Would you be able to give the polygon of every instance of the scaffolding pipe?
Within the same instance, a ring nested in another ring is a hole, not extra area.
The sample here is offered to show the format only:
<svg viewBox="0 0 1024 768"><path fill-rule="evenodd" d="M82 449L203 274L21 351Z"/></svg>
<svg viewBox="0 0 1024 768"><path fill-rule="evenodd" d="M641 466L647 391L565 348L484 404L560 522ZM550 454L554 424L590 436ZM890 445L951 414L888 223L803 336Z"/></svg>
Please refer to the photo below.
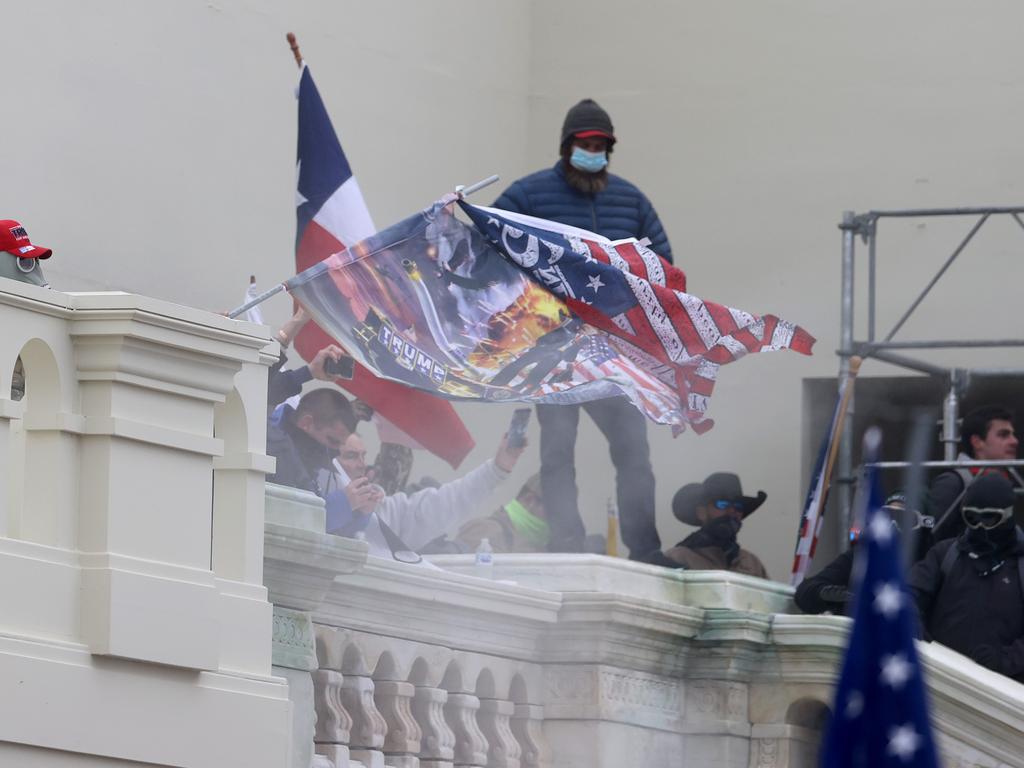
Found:
<svg viewBox="0 0 1024 768"><path fill-rule="evenodd" d="M847 382L850 368L850 356L853 350L854 326L855 229L856 224L854 211L844 211L841 227L843 232L841 288L840 349L841 358L839 382ZM853 447L853 430L852 414L854 410L854 393L850 395L847 408L847 425L840 437L836 484L838 493L839 526L837 535L839 552L845 551L850 546L847 534L850 524L852 503Z"/></svg>
<svg viewBox="0 0 1024 768"><path fill-rule="evenodd" d="M959 402L958 398L959 378L958 371L954 370L950 378L949 389L943 404L943 415L942 432L943 454L946 461L954 461L958 453L957 448L959 442L957 420L958 420Z"/></svg>

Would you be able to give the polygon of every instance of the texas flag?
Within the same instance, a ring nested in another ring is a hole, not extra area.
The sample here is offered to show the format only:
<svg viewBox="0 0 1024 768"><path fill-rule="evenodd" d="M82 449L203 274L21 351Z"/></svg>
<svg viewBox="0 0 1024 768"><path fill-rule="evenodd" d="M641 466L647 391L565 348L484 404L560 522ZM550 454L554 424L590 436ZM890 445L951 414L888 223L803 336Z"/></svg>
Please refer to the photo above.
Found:
<svg viewBox="0 0 1024 768"><path fill-rule="evenodd" d="M366 238L376 231L356 180L307 66L303 65L297 94L298 112L296 271L300 272ZM474 446L474 442L450 403L392 381L378 379L361 366L357 366L352 380L336 382L370 406L409 439L401 440L406 444L424 447L456 468ZM294 341L297 352L309 362L322 347L336 342L313 322L309 322Z"/></svg>

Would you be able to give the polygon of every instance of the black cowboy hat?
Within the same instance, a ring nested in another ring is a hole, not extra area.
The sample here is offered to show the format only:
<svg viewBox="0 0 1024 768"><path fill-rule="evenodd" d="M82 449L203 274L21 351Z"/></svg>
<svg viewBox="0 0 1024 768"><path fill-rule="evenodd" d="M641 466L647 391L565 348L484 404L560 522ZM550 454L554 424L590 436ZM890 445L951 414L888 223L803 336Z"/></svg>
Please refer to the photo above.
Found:
<svg viewBox="0 0 1024 768"><path fill-rule="evenodd" d="M742 503L743 518L750 515L763 504L767 497L765 491L758 491L756 497L743 496L740 478L735 474L724 472L710 474L702 483L692 483L685 485L677 491L673 498L672 507L675 517L682 522L694 526L701 525L695 513L698 506L719 500Z"/></svg>

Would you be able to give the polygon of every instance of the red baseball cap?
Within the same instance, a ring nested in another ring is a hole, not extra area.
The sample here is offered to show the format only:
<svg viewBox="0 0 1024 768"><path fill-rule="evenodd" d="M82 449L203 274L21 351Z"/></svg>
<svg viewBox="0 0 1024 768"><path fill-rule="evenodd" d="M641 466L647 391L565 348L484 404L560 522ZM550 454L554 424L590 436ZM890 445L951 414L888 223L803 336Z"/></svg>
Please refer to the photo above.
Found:
<svg viewBox="0 0 1024 768"><path fill-rule="evenodd" d="M52 255L52 250L32 244L24 227L17 220L0 220L0 251L4 251L15 257L29 259L33 258L40 259L49 259Z"/></svg>
<svg viewBox="0 0 1024 768"><path fill-rule="evenodd" d="M602 137L615 142L615 137L609 133L601 130L591 129L593 130L586 130L577 132L573 134L573 138L581 138Z"/></svg>

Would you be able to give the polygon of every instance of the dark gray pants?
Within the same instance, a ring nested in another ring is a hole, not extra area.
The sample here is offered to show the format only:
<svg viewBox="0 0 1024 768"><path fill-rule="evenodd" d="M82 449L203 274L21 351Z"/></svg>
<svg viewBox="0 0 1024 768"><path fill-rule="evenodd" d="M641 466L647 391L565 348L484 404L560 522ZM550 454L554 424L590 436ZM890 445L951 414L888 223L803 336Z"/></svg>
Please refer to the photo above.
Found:
<svg viewBox="0 0 1024 768"><path fill-rule="evenodd" d="M585 532L578 508L574 454L581 407L587 412L608 441L611 459L616 471L616 493L622 541L630 549L630 559L638 559L661 547L655 523L655 484L646 435L646 419L624 397L589 402L578 405L537 405L536 410L540 426L541 488L551 533L549 552L579 552L582 548Z"/></svg>

